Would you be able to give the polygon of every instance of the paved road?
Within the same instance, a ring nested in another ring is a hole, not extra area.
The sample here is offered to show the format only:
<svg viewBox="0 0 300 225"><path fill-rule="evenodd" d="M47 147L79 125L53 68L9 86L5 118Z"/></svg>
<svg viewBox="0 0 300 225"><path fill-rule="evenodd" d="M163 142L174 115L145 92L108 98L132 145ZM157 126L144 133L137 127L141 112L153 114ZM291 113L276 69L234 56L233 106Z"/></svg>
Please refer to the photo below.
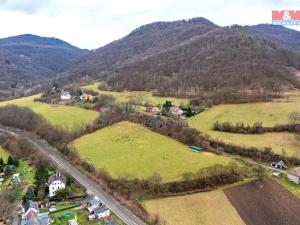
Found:
<svg viewBox="0 0 300 225"><path fill-rule="evenodd" d="M103 189L75 167L71 164L58 152L52 147L45 142L39 139L30 133L29 132L21 131L16 129L0 127L0 132L11 133L9 134L20 136L25 138L35 145L42 151L47 154L52 161L59 167L75 179L79 183L89 191L100 198L103 203L113 212L125 223L129 225L146 225L141 219L136 216L125 207L119 203L116 199L106 192Z"/></svg>

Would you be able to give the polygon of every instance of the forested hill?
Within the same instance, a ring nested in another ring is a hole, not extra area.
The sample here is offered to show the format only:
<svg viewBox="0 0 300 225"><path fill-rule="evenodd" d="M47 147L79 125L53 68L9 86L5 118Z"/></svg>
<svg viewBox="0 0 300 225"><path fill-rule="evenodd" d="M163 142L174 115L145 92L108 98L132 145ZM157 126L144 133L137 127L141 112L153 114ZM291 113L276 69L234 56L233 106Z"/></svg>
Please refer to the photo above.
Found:
<svg viewBox="0 0 300 225"><path fill-rule="evenodd" d="M252 26L248 26L246 27L248 30L261 37L272 41L282 45L292 50L297 50L300 54L300 32L292 29L289 29L283 26L274 25L266 24L260 24L258 25Z"/></svg>
<svg viewBox="0 0 300 225"><path fill-rule="evenodd" d="M216 29L198 37L184 44L155 55L151 57L128 65L120 69L107 79L109 85L115 89L120 90L126 89L133 90L143 90L158 89L160 94L169 94L173 95L180 94L186 94L195 95L200 91L210 91L219 90L223 88L248 89L273 88L279 84L288 87L300 87L300 84L296 76L290 71L290 67L300 69L299 61L300 57L294 53L262 38L256 36L239 26L233 26Z"/></svg>
<svg viewBox="0 0 300 225"><path fill-rule="evenodd" d="M74 79L83 77L87 75L97 78L115 70L125 65L136 62L140 60L159 53L184 42L196 36L200 35L217 28L218 26L203 18L196 18L189 20L184 20L172 22L157 22L142 26L136 29L124 38L112 42L105 46L92 51L84 57L70 65L65 69L64 73L59 75L65 77L71 75Z"/></svg>
<svg viewBox="0 0 300 225"><path fill-rule="evenodd" d="M82 56L88 52L87 50L83 50L71 45L68 43L58 39L42 37L29 34L28 34L0 39L0 80L6 82L14 82L25 81L36 82L45 78L51 77L54 75L65 66L72 61Z"/></svg>
<svg viewBox="0 0 300 225"><path fill-rule="evenodd" d="M120 40L113 42L90 53L65 69L59 76L70 81L70 77L75 81L88 78L89 80L98 79L106 81L109 89L118 90L147 90L156 89L161 95L196 95L200 91L212 91L225 88L242 89L271 89L280 87L287 88L300 88L300 83L294 72L300 69L299 56L293 45L298 45L293 40L300 33L296 31L291 31L292 35L286 34L286 28L280 26L276 27L272 25L261 25L250 27L233 26L225 27L220 27L203 18L195 18L195 19L171 22L159 22L142 26ZM275 35L279 32L281 37ZM290 37L284 38L285 34Z"/></svg>

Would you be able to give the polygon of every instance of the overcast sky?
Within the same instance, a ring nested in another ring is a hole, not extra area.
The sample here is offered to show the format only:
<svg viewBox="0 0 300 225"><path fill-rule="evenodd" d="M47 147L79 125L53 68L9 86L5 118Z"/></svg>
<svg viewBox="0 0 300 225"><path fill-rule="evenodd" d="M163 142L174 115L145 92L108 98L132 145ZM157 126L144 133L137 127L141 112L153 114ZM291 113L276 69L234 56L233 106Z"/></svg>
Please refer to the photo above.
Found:
<svg viewBox="0 0 300 225"><path fill-rule="evenodd" d="M79 47L91 49L97 48L122 37L141 25L157 21L168 21L193 18L194 17L204 17L219 25L242 24L242 25L264 23L271 23L271 12L273 9L280 10L290 9L295 10L300 10L300 0L73 0L0 0L0 38L27 33L39 35L59 38ZM299 26L295 26L291 28L300 30Z"/></svg>

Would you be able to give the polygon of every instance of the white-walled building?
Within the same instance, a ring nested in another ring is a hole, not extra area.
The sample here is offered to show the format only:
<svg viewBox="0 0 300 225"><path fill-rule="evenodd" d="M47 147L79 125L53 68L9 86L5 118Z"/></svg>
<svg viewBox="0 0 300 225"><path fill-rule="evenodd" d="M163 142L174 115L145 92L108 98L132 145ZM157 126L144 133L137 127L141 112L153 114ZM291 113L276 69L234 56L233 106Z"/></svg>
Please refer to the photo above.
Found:
<svg viewBox="0 0 300 225"><path fill-rule="evenodd" d="M300 167L296 167L288 171L287 176L289 179L290 180L295 183L298 184L300 184Z"/></svg>
<svg viewBox="0 0 300 225"><path fill-rule="evenodd" d="M102 219L110 216L110 211L106 206L102 205L103 206L100 206L94 209L91 215L88 217L90 221L92 221L98 219Z"/></svg>
<svg viewBox="0 0 300 225"><path fill-rule="evenodd" d="M179 116L183 114L184 113L183 110L178 107L172 107L170 110L173 115L178 115Z"/></svg>
<svg viewBox="0 0 300 225"><path fill-rule="evenodd" d="M72 98L71 94L67 91L62 91L61 96L61 100L70 100Z"/></svg>
<svg viewBox="0 0 300 225"><path fill-rule="evenodd" d="M61 174L58 172L49 177L48 181L49 193L49 197L51 197L55 196L58 190L65 189L66 185L66 177Z"/></svg>

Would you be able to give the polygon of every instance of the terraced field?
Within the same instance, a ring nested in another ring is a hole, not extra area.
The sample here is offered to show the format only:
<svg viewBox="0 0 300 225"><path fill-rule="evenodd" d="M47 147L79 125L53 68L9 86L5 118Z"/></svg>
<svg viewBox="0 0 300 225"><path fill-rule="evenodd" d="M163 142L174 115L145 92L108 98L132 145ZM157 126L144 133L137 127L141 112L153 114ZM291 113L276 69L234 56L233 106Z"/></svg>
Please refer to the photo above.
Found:
<svg viewBox="0 0 300 225"><path fill-rule="evenodd" d="M182 99L170 97L163 97L153 96L152 92L140 91L136 91L130 92L126 91L122 92L104 91L98 89L99 83L98 84L97 82L90 85L84 86L83 88L92 90L97 92L101 94L114 96L118 102L122 103L132 101L138 103L140 104L138 105L143 105L147 103L155 104L155 105L159 104L163 104L166 100L170 101L174 104L179 106L180 105L188 105L189 101L188 99Z"/></svg>
<svg viewBox="0 0 300 225"><path fill-rule="evenodd" d="M231 160L223 156L218 156L208 152L198 153L190 151L188 147L170 138L151 131L143 126L127 122L121 122L110 127L102 129L96 132L80 137L72 143L77 150L81 157L93 164L99 168L105 168L112 176L116 178L120 176L130 178L147 178L153 175L154 172L158 172L165 181L177 180L182 178L182 174L186 172L196 172L198 169L211 166L215 164L226 164Z"/></svg>
<svg viewBox="0 0 300 225"><path fill-rule="evenodd" d="M56 125L66 129L74 129L79 128L86 124L91 123L100 115L96 112L91 110L87 110L74 106L52 105L39 102L34 102L34 99L40 95L31 96L9 101L0 102L0 107L11 104L25 107L24 106L28 107L48 120L54 125Z"/></svg>
<svg viewBox="0 0 300 225"><path fill-rule="evenodd" d="M148 212L153 215L158 214L165 225L211 225L243 225L245 224L229 201L226 197L223 191L219 190L215 190L217 191L206 192L195 194L177 197L164 198L160 199L150 200L143 202L143 205Z"/></svg>
<svg viewBox="0 0 300 225"><path fill-rule="evenodd" d="M247 104L229 104L216 106L188 120L189 126L197 129L203 133L207 134L216 139L219 139L229 143L237 144L242 146L263 148L266 147L272 147L273 151L281 154L283 149L291 156L300 156L300 144L296 136L293 134L285 132L279 133L267 133L259 135L253 135L235 134L223 132L213 131L212 126L215 121L224 122L229 121L233 123L240 122L251 125L256 122L263 122L263 126L272 126L278 124L284 124L288 123L288 114L293 111L300 111L300 101L296 95L288 98L289 99L281 99L274 102Z"/></svg>

